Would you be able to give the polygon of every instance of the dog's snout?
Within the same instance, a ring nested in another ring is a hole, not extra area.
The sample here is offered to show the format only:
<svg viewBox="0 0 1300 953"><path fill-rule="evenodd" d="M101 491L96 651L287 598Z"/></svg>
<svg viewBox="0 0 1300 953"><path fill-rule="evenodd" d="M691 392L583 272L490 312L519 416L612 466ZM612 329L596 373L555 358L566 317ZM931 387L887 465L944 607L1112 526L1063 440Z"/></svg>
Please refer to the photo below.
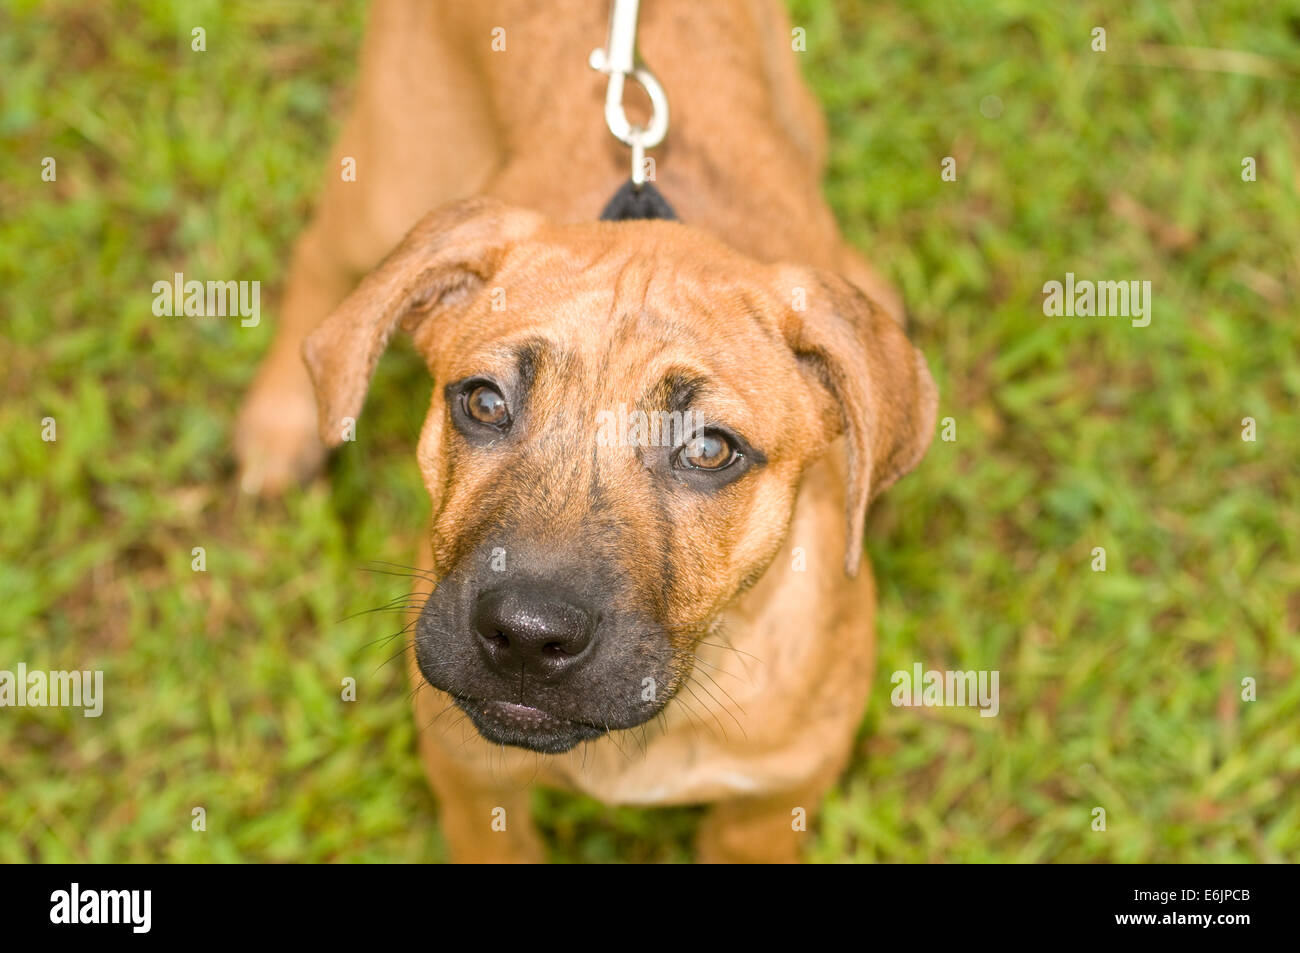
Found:
<svg viewBox="0 0 1300 953"><path fill-rule="evenodd" d="M479 595L474 611L472 625L489 660L503 674L517 675L522 671L541 676L557 675L576 663L592 641L595 628L591 614L564 595L541 586L519 586L492 589Z"/></svg>

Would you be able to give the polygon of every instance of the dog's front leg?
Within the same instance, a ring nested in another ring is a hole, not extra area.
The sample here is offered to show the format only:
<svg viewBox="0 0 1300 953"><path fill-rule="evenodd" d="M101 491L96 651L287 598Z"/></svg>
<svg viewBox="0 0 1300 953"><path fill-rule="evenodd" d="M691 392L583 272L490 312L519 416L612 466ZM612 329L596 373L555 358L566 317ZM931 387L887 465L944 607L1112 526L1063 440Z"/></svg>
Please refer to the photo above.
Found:
<svg viewBox="0 0 1300 953"><path fill-rule="evenodd" d="M440 803L440 821L450 860L457 863L541 863L545 861L545 851L532 821L527 789L483 786L447 771L444 763L431 767L426 755L425 762L427 774Z"/></svg>
<svg viewBox="0 0 1300 953"><path fill-rule="evenodd" d="M801 860L813 817L834 780L831 778L783 793L718 802L706 814L697 833L696 860L702 863L796 863Z"/></svg>
<svg viewBox="0 0 1300 953"><path fill-rule="evenodd" d="M474 763L474 750L487 743L474 736L461 745L456 728L442 723L458 714L455 710L443 711L443 706L451 704L450 699L425 684L415 691L415 710L420 752L426 775L439 801L441 827L451 861L459 863L540 863L546 861L543 845L532 822L529 788L507 771L491 772ZM417 671L412 677L422 679Z"/></svg>

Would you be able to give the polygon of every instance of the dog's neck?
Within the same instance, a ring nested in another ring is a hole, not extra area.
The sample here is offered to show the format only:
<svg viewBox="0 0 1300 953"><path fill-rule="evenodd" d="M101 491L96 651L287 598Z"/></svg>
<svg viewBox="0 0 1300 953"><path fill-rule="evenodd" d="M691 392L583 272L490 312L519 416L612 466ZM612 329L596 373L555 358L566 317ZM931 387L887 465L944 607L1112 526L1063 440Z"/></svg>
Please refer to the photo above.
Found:
<svg viewBox="0 0 1300 953"><path fill-rule="evenodd" d="M782 20L750 18L735 3L663 0L643 10L638 45L668 93L672 118L665 144L653 151L655 183L684 223L702 228L757 259L833 267L839 240L834 219L820 192L824 132L816 106L799 80ZM630 152L607 131L602 112L607 77L588 68L586 54L606 35L602 4L574 3L540 17L521 12L513 19L506 52L479 56L488 105L500 134L501 165L482 190L511 204L534 208L559 222L593 221L630 172ZM543 78L519 65L526 57L542 63L568 63L570 68ZM460 29L475 37L490 35L491 26L466 9ZM631 85L625 102L631 119L645 116Z"/></svg>

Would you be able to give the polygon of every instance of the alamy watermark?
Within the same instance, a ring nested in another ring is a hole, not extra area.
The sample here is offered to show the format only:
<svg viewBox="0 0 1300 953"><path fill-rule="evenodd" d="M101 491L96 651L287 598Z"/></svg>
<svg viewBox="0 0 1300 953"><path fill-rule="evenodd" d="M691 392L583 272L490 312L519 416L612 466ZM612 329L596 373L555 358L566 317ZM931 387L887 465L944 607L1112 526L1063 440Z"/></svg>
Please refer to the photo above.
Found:
<svg viewBox="0 0 1300 953"><path fill-rule="evenodd" d="M897 707L976 707L980 709L980 717L995 717L999 710L999 670L985 671L924 670L920 662L914 664L912 671L900 670L892 673L891 682L895 687L891 693L891 703Z"/></svg>
<svg viewBox="0 0 1300 953"><path fill-rule="evenodd" d="M184 273L176 272L171 281L161 280L154 282L151 289L154 295L152 311L155 316L219 317L240 316L242 327L256 327L260 322L260 281L211 281L185 280Z"/></svg>
<svg viewBox="0 0 1300 953"><path fill-rule="evenodd" d="M705 429L704 416L694 411L657 411L629 410L625 403L612 410L600 410L597 414L597 445L605 446L673 447L682 444Z"/></svg>
<svg viewBox="0 0 1300 953"><path fill-rule="evenodd" d="M49 918L52 924L130 925L134 934L150 933L152 891L148 889L116 890L104 890L82 889L78 882L73 882L68 890L56 890L50 895L51 907Z"/></svg>
<svg viewBox="0 0 1300 953"><path fill-rule="evenodd" d="M1053 280L1046 281L1042 289L1044 295L1043 312L1046 316L1111 316L1130 317L1132 327L1147 327L1151 321L1151 281L1106 281L1076 280L1073 272L1067 272L1064 282Z"/></svg>
<svg viewBox="0 0 1300 953"><path fill-rule="evenodd" d="M48 671L34 670L29 672L25 663L18 663L16 671L0 670L0 707L82 707L84 717L99 717L103 710L103 672L99 670L91 671Z"/></svg>

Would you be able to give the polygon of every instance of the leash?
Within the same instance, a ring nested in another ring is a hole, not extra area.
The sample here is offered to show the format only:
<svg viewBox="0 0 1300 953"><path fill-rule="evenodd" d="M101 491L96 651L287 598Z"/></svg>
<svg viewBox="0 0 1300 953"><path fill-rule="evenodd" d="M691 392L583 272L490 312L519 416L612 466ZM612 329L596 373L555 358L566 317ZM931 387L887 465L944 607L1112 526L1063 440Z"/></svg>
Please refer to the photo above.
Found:
<svg viewBox="0 0 1300 953"><path fill-rule="evenodd" d="M606 48L593 50L589 58L590 67L609 76L604 109L605 119L610 132L631 151L631 178L619 188L601 213L600 220L661 219L676 220L676 214L657 188L645 177L645 152L660 144L666 135L669 119L668 100L662 86L637 55L636 46L639 0L612 0ZM639 83L650 99L652 109L650 119L645 127L629 122L623 103L624 87L629 79Z"/></svg>

